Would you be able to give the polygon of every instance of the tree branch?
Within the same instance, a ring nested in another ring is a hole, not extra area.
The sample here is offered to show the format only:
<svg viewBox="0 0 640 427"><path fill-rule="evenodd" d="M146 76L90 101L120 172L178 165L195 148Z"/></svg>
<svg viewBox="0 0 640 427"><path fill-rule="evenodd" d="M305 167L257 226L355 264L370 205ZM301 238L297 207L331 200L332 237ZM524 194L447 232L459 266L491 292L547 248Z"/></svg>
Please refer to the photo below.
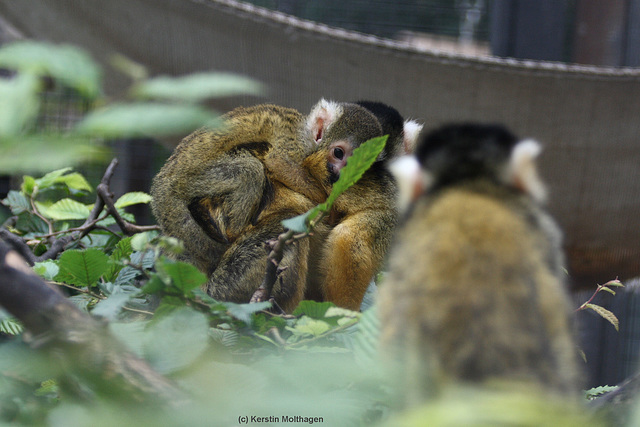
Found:
<svg viewBox="0 0 640 427"><path fill-rule="evenodd" d="M37 344L61 365L64 372L79 376L92 385L97 392L108 398L152 402L160 402L164 404L178 404L186 399L185 394L167 379L153 370L146 362L135 355L109 333L104 324L78 309L63 296L57 289L50 287L29 269L24 260L0 240L0 304L10 313L21 321L34 338L32 342Z"/></svg>

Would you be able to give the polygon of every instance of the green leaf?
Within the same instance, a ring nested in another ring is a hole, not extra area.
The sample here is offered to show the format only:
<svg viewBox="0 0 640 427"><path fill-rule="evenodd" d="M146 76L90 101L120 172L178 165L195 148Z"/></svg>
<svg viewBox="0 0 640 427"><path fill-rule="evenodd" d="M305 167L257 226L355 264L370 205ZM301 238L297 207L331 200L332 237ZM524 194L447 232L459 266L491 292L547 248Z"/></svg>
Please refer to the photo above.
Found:
<svg viewBox="0 0 640 427"><path fill-rule="evenodd" d="M183 307L174 311L165 317L152 324L149 329L149 333L145 334L145 342L144 349L145 357L155 369L164 374L170 373L186 367L197 359L206 349L208 345L208 320L204 314Z"/></svg>
<svg viewBox="0 0 640 427"><path fill-rule="evenodd" d="M55 180L56 183L61 183L65 185L70 189L81 191L85 191L89 192L92 191L92 188L83 175L79 173L75 172L70 174L64 175L60 177Z"/></svg>
<svg viewBox="0 0 640 427"><path fill-rule="evenodd" d="M18 41L4 45L0 49L0 66L18 71L22 73L27 72L34 75L47 75L62 82L66 86L77 89L83 95L91 99L95 98L100 94L101 82L100 69L87 53L76 47L67 45L57 45L48 43L29 41Z"/></svg>
<svg viewBox="0 0 640 427"><path fill-rule="evenodd" d="M221 344L226 347L231 347L235 346L238 342L240 335L238 332L231 330L227 330L216 328L209 328L209 336L216 342Z"/></svg>
<svg viewBox="0 0 640 427"><path fill-rule="evenodd" d="M289 219L285 220L281 222L284 227L297 233L306 233L310 231L308 226L307 221L309 217L312 213L313 209L305 213Z"/></svg>
<svg viewBox="0 0 640 427"><path fill-rule="evenodd" d="M333 185L332 190L325 202L315 207L309 212L307 217L309 221L313 220L321 211L326 213L330 211L335 200L345 191L358 181L362 176L376 160L378 156L382 151L387 141L388 135L374 138L367 141L359 147L355 149L352 155L348 158L347 163L341 171L338 181Z"/></svg>
<svg viewBox="0 0 640 427"><path fill-rule="evenodd" d="M615 279L608 282L601 286L609 286L620 287L624 287L624 285L620 280L616 279Z"/></svg>
<svg viewBox="0 0 640 427"><path fill-rule="evenodd" d="M338 181L333 185L332 190L326 202L330 207L337 198L337 197L358 181L361 177L370 167L376 160L378 156L383 150L389 135L385 135L377 138L373 138L354 150L353 154L348 158L347 163L341 171Z"/></svg>
<svg viewBox="0 0 640 427"><path fill-rule="evenodd" d="M210 98L249 94L254 95L263 95L265 91L264 86L255 80L229 73L197 73L180 77L173 77L161 76L146 81L135 86L132 91L134 96L142 98L152 98L176 101L200 102Z"/></svg>
<svg viewBox="0 0 640 427"><path fill-rule="evenodd" d="M171 277L172 284L179 289L185 294L194 289L199 287L207 281L207 276L201 272L193 265L183 262L177 262L173 263L167 263L163 265L158 265L163 271Z"/></svg>
<svg viewBox="0 0 640 427"><path fill-rule="evenodd" d="M26 196L22 193L14 190L10 190L6 198L1 201L6 206L10 208L13 215L17 215L23 212L31 210L31 206Z"/></svg>
<svg viewBox="0 0 640 427"><path fill-rule="evenodd" d="M610 386L607 385L603 386L595 387L585 391L584 393L587 400L592 400L598 397L603 394L609 393L609 392L617 390L620 386Z"/></svg>
<svg viewBox="0 0 640 427"><path fill-rule="evenodd" d="M296 323L294 327L287 327L285 328L294 334L294 335L299 336L303 336L310 335L316 337L328 332L331 328L329 324L323 320L313 319L306 316L302 316Z"/></svg>
<svg viewBox="0 0 640 427"><path fill-rule="evenodd" d="M105 280L114 282L117 279L118 275L123 268L122 260L128 260L131 255L133 251L131 244L131 237L127 237L122 239L117 243L115 248L112 253L109 257L110 263L108 271L105 274Z"/></svg>
<svg viewBox="0 0 640 427"><path fill-rule="evenodd" d="M57 220L62 220L85 219L89 216L90 210L86 205L71 199L66 198L58 201L41 212L45 217Z"/></svg>
<svg viewBox="0 0 640 427"><path fill-rule="evenodd" d="M606 292L607 292L615 296L616 294L616 292L609 288L605 286L604 286L599 289Z"/></svg>
<svg viewBox="0 0 640 427"><path fill-rule="evenodd" d="M36 184L35 178L31 176L26 175L24 176L23 177L23 182L21 186L21 191L27 195L31 196L35 190Z"/></svg>
<svg viewBox="0 0 640 427"><path fill-rule="evenodd" d="M12 79L0 79L0 115L0 140L12 136L16 136L25 131L36 118L38 113L39 105L38 91L40 87L40 83L38 79L35 75L27 74L21 74Z"/></svg>
<svg viewBox="0 0 640 427"><path fill-rule="evenodd" d="M266 302L254 303L239 304L228 302L222 303L227 309L230 315L250 326L252 322L252 315L258 311L265 310L271 307L271 303L268 301L264 301Z"/></svg>
<svg viewBox="0 0 640 427"><path fill-rule="evenodd" d="M34 263L33 269L37 274L46 280L52 281L56 277L59 272L59 268L55 261L51 260L45 260L45 261Z"/></svg>
<svg viewBox="0 0 640 427"><path fill-rule="evenodd" d="M77 164L83 162L105 159L108 151L104 148L89 144L88 138L80 138L51 134L37 134L15 138L0 138L0 173L7 174L16 174L26 172L44 172L72 164Z"/></svg>
<svg viewBox="0 0 640 427"><path fill-rule="evenodd" d="M306 301L301 301L292 314L294 316L300 316L305 315L311 318L316 319L324 319L327 312L331 307L335 307L335 304L328 302L320 302L305 300Z"/></svg>
<svg viewBox="0 0 640 427"><path fill-rule="evenodd" d="M606 309L598 305L594 304L586 304L586 308L589 308L594 311L598 314L603 318L612 324L617 332L619 329L619 322L617 318L613 313Z"/></svg>
<svg viewBox="0 0 640 427"><path fill-rule="evenodd" d="M84 251L76 250L68 250L62 253L58 261L57 261L60 271L56 277L56 280L82 287L87 287L95 285L98 280L109 269L109 258L104 252L98 249L88 249Z"/></svg>
<svg viewBox="0 0 640 427"><path fill-rule="evenodd" d="M23 332L24 326L16 319L12 317L8 317L10 318L0 319L0 332L3 333L14 336L19 335Z"/></svg>
<svg viewBox="0 0 640 427"><path fill-rule="evenodd" d="M216 126L221 122L217 117L203 107L187 104L164 104L148 102L150 103L122 104L113 104L102 109L95 110L86 115L84 119L77 124L76 131L82 135L90 135L108 138L129 137L156 137L187 133L195 129L206 125L212 127Z"/></svg>
<svg viewBox="0 0 640 427"><path fill-rule="evenodd" d="M57 181L61 177L66 173L73 169L70 167L65 167L60 169L49 172L40 178L36 179L35 182L39 189L46 189L53 186Z"/></svg>
<svg viewBox="0 0 640 427"><path fill-rule="evenodd" d="M110 321L115 320L122 310L122 309L133 296L134 295L121 292L115 292L106 299L99 301L91 312L94 315L102 317Z"/></svg>
<svg viewBox="0 0 640 427"><path fill-rule="evenodd" d="M129 192L121 196L115 203L115 208L123 208L131 205L140 204L146 204L150 202L152 198L149 194L142 192Z"/></svg>
<svg viewBox="0 0 640 427"><path fill-rule="evenodd" d="M144 251L149 243L156 237L158 233L154 231L146 231L148 232L138 233L133 236L131 240L131 245L134 251Z"/></svg>

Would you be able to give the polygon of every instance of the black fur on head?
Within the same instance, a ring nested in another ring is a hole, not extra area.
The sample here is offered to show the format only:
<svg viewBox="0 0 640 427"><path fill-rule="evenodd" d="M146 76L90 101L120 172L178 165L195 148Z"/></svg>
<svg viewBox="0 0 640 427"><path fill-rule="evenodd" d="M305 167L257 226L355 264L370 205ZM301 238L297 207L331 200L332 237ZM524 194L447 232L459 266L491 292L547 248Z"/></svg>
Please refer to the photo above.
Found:
<svg viewBox="0 0 640 427"><path fill-rule="evenodd" d="M448 124L425 135L416 148L416 156L421 165L435 178L435 185L440 186L471 179L484 178L499 181L502 168L508 161L512 150L519 139L502 125L492 124L463 123L459 124Z"/></svg>
<svg viewBox="0 0 640 427"><path fill-rule="evenodd" d="M384 151L388 151L391 155L395 155L396 147L402 140L402 136L404 128L404 119L396 109L382 102L361 100L355 103L368 110L378 119L383 131L382 135L389 135L387 145Z"/></svg>

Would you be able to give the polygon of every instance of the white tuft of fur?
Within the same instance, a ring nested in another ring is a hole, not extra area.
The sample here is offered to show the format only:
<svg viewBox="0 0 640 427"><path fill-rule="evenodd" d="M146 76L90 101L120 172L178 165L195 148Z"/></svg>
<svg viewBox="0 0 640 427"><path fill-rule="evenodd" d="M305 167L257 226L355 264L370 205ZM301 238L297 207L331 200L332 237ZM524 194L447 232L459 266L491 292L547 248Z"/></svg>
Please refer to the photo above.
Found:
<svg viewBox="0 0 640 427"><path fill-rule="evenodd" d="M343 109L340 103L322 98L312 109L306 120L306 129L308 134L311 135L316 143L320 143L322 137L328 129L343 113Z"/></svg>
<svg viewBox="0 0 640 427"><path fill-rule="evenodd" d="M419 135L423 128L423 125L413 120L405 120L403 130L403 135L404 154L413 154Z"/></svg>
<svg viewBox="0 0 640 427"><path fill-rule="evenodd" d="M398 195L397 204L399 212L402 214L406 212L411 204L421 195L428 186L430 182L429 175L424 172L415 156L411 155L404 155L392 161L389 165L389 170L394 176L398 185Z"/></svg>
<svg viewBox="0 0 640 427"><path fill-rule="evenodd" d="M541 145L536 141L532 139L528 139L518 142L512 151L506 173L507 173L506 179L508 183L525 192L539 202L544 202L547 196L546 187L540 179L537 172L536 160L542 151Z"/></svg>

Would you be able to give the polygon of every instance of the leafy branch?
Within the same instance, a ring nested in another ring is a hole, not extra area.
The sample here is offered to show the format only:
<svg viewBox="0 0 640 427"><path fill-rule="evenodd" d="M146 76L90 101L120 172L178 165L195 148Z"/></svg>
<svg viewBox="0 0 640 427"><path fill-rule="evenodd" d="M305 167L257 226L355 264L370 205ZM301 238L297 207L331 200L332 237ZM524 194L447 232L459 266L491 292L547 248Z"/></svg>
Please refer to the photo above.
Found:
<svg viewBox="0 0 640 427"><path fill-rule="evenodd" d="M373 138L354 150L346 165L341 171L338 181L333 185L332 190L325 202L296 217L283 221L283 225L287 230L276 239L266 243L270 249L264 280L254 293L250 301L253 303L267 301L275 302L272 297L272 291L281 271L280 266L286 246L293 244L297 241L310 236L315 228L325 217L329 215L336 199L360 179L365 172L369 169L385 146L388 135Z"/></svg>
<svg viewBox="0 0 640 427"><path fill-rule="evenodd" d="M617 278L602 285L598 284L596 290L588 300L575 310L576 312L590 309L612 324L617 332L619 329L619 321L615 315L610 311L601 306L592 303L597 294L604 291L616 296L616 292L610 287L625 287Z"/></svg>
<svg viewBox="0 0 640 427"><path fill-rule="evenodd" d="M97 197L90 211L87 207L71 199L64 199L48 206L35 201L38 194L62 185L70 191L81 191L91 187L80 174L66 174L71 169L67 168L52 172L39 179L26 176L22 188L22 193L13 192L1 202L10 207L15 215L28 213L38 218L47 228L47 234L29 234L25 237L18 236L4 227L0 227L0 236L12 245L27 261L30 265L46 260L53 259L69 245L80 240L94 230L107 228L99 224L108 216L111 216L122 232L127 235L153 230L159 230L158 226L138 226L123 218L123 214L118 210L117 205L122 207L137 203L149 203L150 197L141 193L127 193L126 204L115 201L109 185L119 161L114 158L107 168L96 190ZM84 218L84 223L77 227L69 228L65 226L63 230L54 231L54 222ZM29 248L29 244L40 243L38 237L49 241L50 248L37 257Z"/></svg>

